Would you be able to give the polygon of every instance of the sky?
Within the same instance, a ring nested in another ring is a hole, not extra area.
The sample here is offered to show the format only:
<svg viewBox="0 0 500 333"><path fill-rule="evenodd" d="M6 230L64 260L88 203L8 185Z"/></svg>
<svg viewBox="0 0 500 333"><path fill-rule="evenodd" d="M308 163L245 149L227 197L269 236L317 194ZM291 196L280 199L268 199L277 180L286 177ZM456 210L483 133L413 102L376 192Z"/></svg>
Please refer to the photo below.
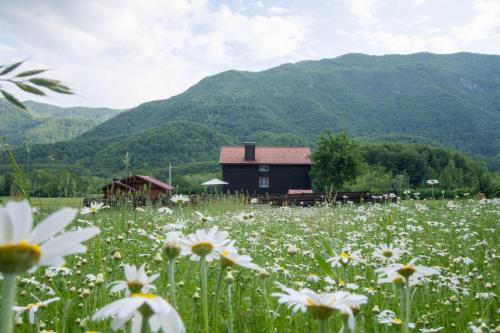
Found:
<svg viewBox="0 0 500 333"><path fill-rule="evenodd" d="M500 0L263 0L257 1L155 0L0 0L0 65L27 59L24 69L45 68L51 69L45 76L61 80L76 92L74 96L52 94L48 97L31 99L62 106L101 106L117 108L129 108L151 100L165 99L182 92L205 77L230 69L259 71L285 63L315 59L332 58L348 53L362 53L374 55L426 52L440 53L469 52L500 54ZM12 87L7 87L21 99L29 98Z"/></svg>

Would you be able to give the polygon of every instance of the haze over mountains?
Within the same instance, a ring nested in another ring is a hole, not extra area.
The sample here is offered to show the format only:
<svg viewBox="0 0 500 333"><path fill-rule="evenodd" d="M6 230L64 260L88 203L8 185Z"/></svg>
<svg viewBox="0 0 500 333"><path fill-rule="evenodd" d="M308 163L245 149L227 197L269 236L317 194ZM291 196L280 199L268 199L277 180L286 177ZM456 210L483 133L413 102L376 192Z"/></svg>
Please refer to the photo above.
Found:
<svg viewBox="0 0 500 333"><path fill-rule="evenodd" d="M204 79L183 93L168 99L145 103L113 117L70 141L34 147L32 157L35 165L43 165L50 160L63 165L71 164L90 169L100 174L110 174L123 168L122 158L128 150L131 157L131 169L144 170L164 169L168 163L181 164L194 163L216 165L218 150L222 144L238 144L245 140L254 140L261 145L311 145L324 130L347 131L352 136L367 140L404 140L442 145L471 154L485 157L493 164L498 162L500 149L500 56L465 53L442 55L421 53L410 55L371 56L360 54L348 54L337 58L286 64L261 72L228 71ZM108 110L110 115L117 111Z"/></svg>

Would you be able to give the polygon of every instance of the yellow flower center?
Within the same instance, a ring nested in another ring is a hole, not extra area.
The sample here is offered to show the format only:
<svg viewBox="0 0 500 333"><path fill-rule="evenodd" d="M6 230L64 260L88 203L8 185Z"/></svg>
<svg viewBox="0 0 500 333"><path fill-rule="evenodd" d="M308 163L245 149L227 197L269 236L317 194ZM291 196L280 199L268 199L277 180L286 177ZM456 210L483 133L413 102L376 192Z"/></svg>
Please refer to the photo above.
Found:
<svg viewBox="0 0 500 333"><path fill-rule="evenodd" d="M28 304L25 308L26 310L30 310L37 306L37 304Z"/></svg>
<svg viewBox="0 0 500 333"><path fill-rule="evenodd" d="M202 242L192 245L192 252L197 255L201 257L205 257L207 255L211 253L214 247L210 242Z"/></svg>
<svg viewBox="0 0 500 333"><path fill-rule="evenodd" d="M31 244L24 240L16 244L0 244L0 272L7 273L20 273L28 270L36 264L40 260L41 254L41 248L36 244Z"/></svg>
<svg viewBox="0 0 500 333"><path fill-rule="evenodd" d="M385 249L382 253L383 256L387 258L389 258L393 256L394 255L393 251L389 249Z"/></svg>
<svg viewBox="0 0 500 333"><path fill-rule="evenodd" d="M392 320L392 324L396 325L400 325L402 324L402 320L399 318L397 317Z"/></svg>
<svg viewBox="0 0 500 333"><path fill-rule="evenodd" d="M230 253L231 255L230 251L226 250L224 250L221 254L220 256L221 262L222 265L227 267L232 266L237 263L233 260L234 259L229 258Z"/></svg>
<svg viewBox="0 0 500 333"><path fill-rule="evenodd" d="M410 276L414 273L416 272L416 268L413 266L412 266L405 264L402 268L398 269L397 272L404 277L408 278Z"/></svg>
<svg viewBox="0 0 500 333"><path fill-rule="evenodd" d="M97 208L95 207L90 207L90 209L89 209L91 213L96 213L97 212Z"/></svg>
<svg viewBox="0 0 500 333"><path fill-rule="evenodd" d="M137 298L153 299L157 297L157 296L153 294L137 293L132 293L130 297Z"/></svg>
<svg viewBox="0 0 500 333"><path fill-rule="evenodd" d="M352 259L352 257L346 252L342 252L340 255L340 257L342 264L348 264Z"/></svg>

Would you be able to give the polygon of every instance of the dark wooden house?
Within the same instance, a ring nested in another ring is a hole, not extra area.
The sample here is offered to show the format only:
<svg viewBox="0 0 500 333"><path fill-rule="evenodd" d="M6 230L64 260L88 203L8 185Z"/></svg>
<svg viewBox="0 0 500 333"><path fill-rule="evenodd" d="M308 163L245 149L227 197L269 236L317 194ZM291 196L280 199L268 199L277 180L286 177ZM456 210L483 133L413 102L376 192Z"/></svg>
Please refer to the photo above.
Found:
<svg viewBox="0 0 500 333"><path fill-rule="evenodd" d="M102 187L105 199L118 199L122 197L129 196L139 199L149 199L155 201L159 199L170 195L175 189L174 187L168 184L149 176L139 175L133 175L131 176L120 180L116 179L113 182Z"/></svg>
<svg viewBox="0 0 500 333"><path fill-rule="evenodd" d="M311 190L311 182L309 174L311 168L310 149L307 147L256 147L255 143L251 142L247 142L242 146L225 146L221 147L219 164L220 163L222 170L222 176L224 181L230 183L224 188L232 193L246 193L252 195L277 194L286 194L291 190Z"/></svg>

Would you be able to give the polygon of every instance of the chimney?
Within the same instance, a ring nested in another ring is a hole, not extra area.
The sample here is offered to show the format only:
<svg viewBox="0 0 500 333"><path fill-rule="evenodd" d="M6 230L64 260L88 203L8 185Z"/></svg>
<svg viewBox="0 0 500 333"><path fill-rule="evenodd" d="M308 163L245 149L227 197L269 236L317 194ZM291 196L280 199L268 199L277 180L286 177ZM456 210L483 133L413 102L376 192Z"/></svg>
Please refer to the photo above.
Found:
<svg viewBox="0 0 500 333"><path fill-rule="evenodd" d="M244 159L247 161L254 161L255 159L255 147L256 143L254 142L245 142L244 144L245 152Z"/></svg>

